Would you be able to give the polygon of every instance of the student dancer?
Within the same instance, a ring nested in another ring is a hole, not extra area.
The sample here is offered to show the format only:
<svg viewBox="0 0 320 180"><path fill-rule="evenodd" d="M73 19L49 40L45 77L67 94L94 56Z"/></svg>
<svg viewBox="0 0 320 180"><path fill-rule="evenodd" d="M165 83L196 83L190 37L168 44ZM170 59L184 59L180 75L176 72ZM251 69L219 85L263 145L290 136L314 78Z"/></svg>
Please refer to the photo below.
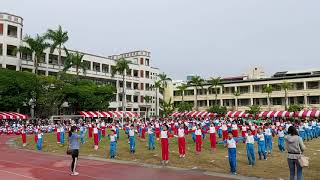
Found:
<svg viewBox="0 0 320 180"><path fill-rule="evenodd" d="M180 124L180 127L178 129L178 136L177 134L178 140L179 156L180 158L184 158L186 153L186 141L185 136L188 132L185 127L184 124Z"/></svg>
<svg viewBox="0 0 320 180"><path fill-rule="evenodd" d="M223 140L224 142L227 138L228 140L228 128L226 124L224 122L221 127L222 128L222 132Z"/></svg>
<svg viewBox="0 0 320 180"><path fill-rule="evenodd" d="M111 134L108 135L110 142L110 159L114 159L116 155L116 151L117 139L117 135L115 130L113 128L111 131Z"/></svg>
<svg viewBox="0 0 320 180"><path fill-rule="evenodd" d="M64 132L65 132L64 125L61 125L60 128L60 142L63 146L64 144L64 139L65 141Z"/></svg>
<svg viewBox="0 0 320 180"><path fill-rule="evenodd" d="M168 132L168 127L167 125L163 125L162 131L160 133L161 142L162 154L162 163L163 165L167 165L169 162L169 145L168 138L173 136Z"/></svg>
<svg viewBox="0 0 320 180"><path fill-rule="evenodd" d="M236 138L238 137L238 126L236 120L234 120L231 126L233 137Z"/></svg>
<svg viewBox="0 0 320 180"><path fill-rule="evenodd" d="M228 135L228 137L225 141L225 147L229 148L228 149L228 156L230 168L230 172L234 175L238 174L235 172L237 171L236 167L237 163L235 162L237 161L236 158L237 151L236 150L236 142L233 137L231 131Z"/></svg>
<svg viewBox="0 0 320 180"><path fill-rule="evenodd" d="M278 145L280 152L284 152L285 150L285 143L284 145L285 140L284 137L285 135L283 130L282 127L279 127L278 134L277 132L278 136Z"/></svg>
<svg viewBox="0 0 320 180"><path fill-rule="evenodd" d="M247 154L249 165L254 166L255 164L255 159L254 144L254 135L253 137L252 132L249 128L248 133L249 134L246 134L245 138L246 148Z"/></svg>
<svg viewBox="0 0 320 180"><path fill-rule="evenodd" d="M272 150L272 134L271 129L269 124L267 122L266 127L264 131L265 137L266 148L266 152L268 152L268 154L271 154Z"/></svg>
<svg viewBox="0 0 320 180"><path fill-rule="evenodd" d="M262 156L263 154L264 160L267 160L265 148L265 138L263 132L264 131L260 128L258 131L257 137L258 141L258 148L259 160L263 159L262 158Z"/></svg>
<svg viewBox="0 0 320 180"><path fill-rule="evenodd" d="M89 121L88 128L88 138L91 139L93 135L92 133L93 131L92 123L90 122Z"/></svg>
<svg viewBox="0 0 320 180"><path fill-rule="evenodd" d="M82 123L80 129L80 133L81 139L80 137L81 144L84 144L85 142L84 136L86 131L84 124L85 123Z"/></svg>
<svg viewBox="0 0 320 180"><path fill-rule="evenodd" d="M196 141L195 139L196 143L196 154L200 154L201 153L202 145L202 134L207 132L201 129L201 125L200 124L196 127L198 128L195 130Z"/></svg>
<svg viewBox="0 0 320 180"><path fill-rule="evenodd" d="M211 150L213 150L213 152L216 148L216 126L215 128L213 121L210 125L209 129L210 139Z"/></svg>
<svg viewBox="0 0 320 180"><path fill-rule="evenodd" d="M160 134L161 130L160 129L160 125L158 121L156 121L155 124L155 132L157 140L160 140Z"/></svg>
<svg viewBox="0 0 320 180"><path fill-rule="evenodd" d="M43 133L40 131L38 131L37 138L37 142L36 147L37 145L37 150L40 150L38 151L42 150L42 146L43 140L42 142Z"/></svg>
<svg viewBox="0 0 320 180"><path fill-rule="evenodd" d="M151 124L150 122L147 129L148 137L148 146L149 150L155 150L154 137L154 129Z"/></svg>
<svg viewBox="0 0 320 180"><path fill-rule="evenodd" d="M132 124L129 129L126 130L126 134L128 134L129 138L129 143L130 153L134 154L135 152L135 134L134 125Z"/></svg>
<svg viewBox="0 0 320 180"><path fill-rule="evenodd" d="M59 125L56 125L56 132L57 144L60 144L60 129Z"/></svg>
<svg viewBox="0 0 320 180"><path fill-rule="evenodd" d="M25 128L26 130L25 126L24 126L21 131L22 143L24 148L26 145L26 141L27 141L26 137L26 133Z"/></svg>
<svg viewBox="0 0 320 180"><path fill-rule="evenodd" d="M96 124L93 125L93 130L94 144L94 149L97 150L98 150L99 144L99 138L98 131L99 131Z"/></svg>

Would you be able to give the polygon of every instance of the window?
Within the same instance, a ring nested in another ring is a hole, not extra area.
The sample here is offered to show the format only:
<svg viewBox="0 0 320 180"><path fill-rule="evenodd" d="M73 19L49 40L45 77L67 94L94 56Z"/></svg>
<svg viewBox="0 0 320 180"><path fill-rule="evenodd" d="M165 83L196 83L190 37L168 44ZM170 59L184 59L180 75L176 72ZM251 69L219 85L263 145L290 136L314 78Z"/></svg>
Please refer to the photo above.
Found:
<svg viewBox="0 0 320 180"><path fill-rule="evenodd" d="M238 105L241 106L249 106L250 104L250 99L239 99L238 101Z"/></svg>
<svg viewBox="0 0 320 180"><path fill-rule="evenodd" d="M133 73L134 78L135 77L138 77L139 71L137 70L133 70L134 75Z"/></svg>
<svg viewBox="0 0 320 180"><path fill-rule="evenodd" d="M181 96L182 95L181 91L174 91L173 95L174 93L174 96Z"/></svg>
<svg viewBox="0 0 320 180"><path fill-rule="evenodd" d="M126 71L126 75L130 77L132 76L132 69L128 69L130 70Z"/></svg>
<svg viewBox="0 0 320 180"><path fill-rule="evenodd" d="M134 83L134 90L138 90L139 88L139 84L138 83Z"/></svg>
<svg viewBox="0 0 320 180"><path fill-rule="evenodd" d="M17 27L15 26L8 25L7 35L11 37L13 37L17 38Z"/></svg>
<svg viewBox="0 0 320 180"><path fill-rule="evenodd" d="M0 24L0 35L3 35L3 24Z"/></svg>
<svg viewBox="0 0 320 180"><path fill-rule="evenodd" d="M97 72L100 72L100 63L94 62L93 63L93 70Z"/></svg>
<svg viewBox="0 0 320 180"><path fill-rule="evenodd" d="M149 83L146 83L146 89L148 92L151 88Z"/></svg>
<svg viewBox="0 0 320 180"><path fill-rule="evenodd" d="M144 90L144 83L141 83L140 86L140 90Z"/></svg>
<svg viewBox="0 0 320 180"><path fill-rule="evenodd" d="M7 45L7 55L10 56L16 56L17 54L17 50L16 52L17 47L12 45Z"/></svg>
<svg viewBox="0 0 320 180"><path fill-rule="evenodd" d="M4 55L3 54L3 44L0 44L0 56Z"/></svg>
<svg viewBox="0 0 320 180"><path fill-rule="evenodd" d="M272 98L272 104L275 105L282 105L282 98Z"/></svg>
<svg viewBox="0 0 320 180"><path fill-rule="evenodd" d="M149 73L150 75L149 71L146 71L146 78L150 78L150 76Z"/></svg>
<svg viewBox="0 0 320 180"><path fill-rule="evenodd" d="M144 58L140 58L140 65L143 65L144 63Z"/></svg>
<svg viewBox="0 0 320 180"><path fill-rule="evenodd" d="M197 104L199 107L203 107L207 106L207 101L205 100L199 100L197 103Z"/></svg>
<svg viewBox="0 0 320 180"><path fill-rule="evenodd" d="M140 96L140 102L143 103L144 103L144 96Z"/></svg>
<svg viewBox="0 0 320 180"><path fill-rule="evenodd" d="M102 72L105 73L109 73L109 65L103 64L102 65Z"/></svg>
<svg viewBox="0 0 320 180"><path fill-rule="evenodd" d="M296 90L303 90L304 88L304 83L302 82L297 83L295 84Z"/></svg>
<svg viewBox="0 0 320 180"><path fill-rule="evenodd" d="M128 102L132 102L132 95L126 95L126 101Z"/></svg>
<svg viewBox="0 0 320 180"><path fill-rule="evenodd" d="M193 96L194 94L194 90L186 90L184 95L187 96Z"/></svg>
<svg viewBox="0 0 320 180"><path fill-rule="evenodd" d="M148 66L149 66L149 59L147 57L145 60L145 65Z"/></svg>
<svg viewBox="0 0 320 180"><path fill-rule="evenodd" d="M91 70L91 63L88 61L84 60L83 62L84 62L86 67L87 67L88 70Z"/></svg>
<svg viewBox="0 0 320 180"><path fill-rule="evenodd" d="M138 59L136 58L135 57L132 61L133 64L138 64Z"/></svg>
<svg viewBox="0 0 320 180"><path fill-rule="evenodd" d="M56 65L58 64L58 56L57 55L49 54L49 64L53 64Z"/></svg>
<svg viewBox="0 0 320 180"><path fill-rule="evenodd" d="M43 52L38 60L38 63L45 63L45 60L46 54L44 53Z"/></svg>
<svg viewBox="0 0 320 180"><path fill-rule="evenodd" d="M119 87L122 88L123 86L123 82L121 81L119 81Z"/></svg>
<svg viewBox="0 0 320 180"><path fill-rule="evenodd" d="M307 88L310 89L318 89L319 87L319 82L317 81L313 81L311 82L307 82Z"/></svg>
<svg viewBox="0 0 320 180"><path fill-rule="evenodd" d="M270 85L272 86L273 91L281 91L281 85L279 84L274 84Z"/></svg>
<svg viewBox="0 0 320 180"><path fill-rule="evenodd" d="M250 93L249 92L250 87L248 86L242 86L238 87L238 88L240 92L240 94Z"/></svg>
<svg viewBox="0 0 320 180"><path fill-rule="evenodd" d="M128 90L132 89L132 82L126 82L126 89L130 89Z"/></svg>
<svg viewBox="0 0 320 180"><path fill-rule="evenodd" d="M143 78L144 78L144 71L142 69L140 72L140 77Z"/></svg>
<svg viewBox="0 0 320 180"><path fill-rule="evenodd" d="M138 102L138 96L135 96L134 94L133 98L133 102Z"/></svg>
<svg viewBox="0 0 320 180"><path fill-rule="evenodd" d="M308 99L308 104L319 104L319 96L309 96Z"/></svg>

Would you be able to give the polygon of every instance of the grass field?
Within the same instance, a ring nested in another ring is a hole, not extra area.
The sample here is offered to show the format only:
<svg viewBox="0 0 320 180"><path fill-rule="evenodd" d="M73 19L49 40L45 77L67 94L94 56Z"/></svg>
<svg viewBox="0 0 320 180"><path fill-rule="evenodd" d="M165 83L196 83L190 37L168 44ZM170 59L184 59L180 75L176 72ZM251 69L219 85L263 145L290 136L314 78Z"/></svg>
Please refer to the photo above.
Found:
<svg viewBox="0 0 320 180"><path fill-rule="evenodd" d="M210 149L209 137L207 135L203 143L203 149L200 155L195 155L195 146L190 135L187 138L187 147L186 158L180 160L179 156L177 142L177 138L171 138L169 144L169 152L170 166L206 170L214 172L229 173L229 168L227 154L227 150L221 145L217 145L217 150L213 153ZM273 138L273 152L271 156L269 156L267 161L261 160L263 161L258 160L258 154L256 153L256 157L257 161L255 167L248 166L248 164L245 147L243 143L238 143L237 148L237 171L240 175L276 179L282 178L284 179L288 179L289 173L286 157L287 153L280 153L277 146L277 138ZM134 155L130 154L128 142L126 136L122 130L121 132L120 139L118 142L116 159L147 163L152 164L160 165L161 159L161 151L159 143L156 140L156 150L152 151L148 151L147 140L143 141L136 137L136 152ZM304 169L304 179L320 179L320 138L307 142L305 142L307 149L305 153L310 159L310 167ZM80 147L80 156L84 156L86 155L104 158L109 158L109 144L107 138L101 140L98 151L93 150L93 139L88 139L86 135L86 143ZM56 143L56 138L55 134L45 134L44 136L43 151L48 152L61 153L65 154L66 148ZM28 145L24 148L34 150L36 150L33 135L27 138ZM21 138L17 138L16 142L18 146L22 147L21 142ZM255 145L255 152L257 149L257 145ZM215 161L211 162L214 157Z"/></svg>

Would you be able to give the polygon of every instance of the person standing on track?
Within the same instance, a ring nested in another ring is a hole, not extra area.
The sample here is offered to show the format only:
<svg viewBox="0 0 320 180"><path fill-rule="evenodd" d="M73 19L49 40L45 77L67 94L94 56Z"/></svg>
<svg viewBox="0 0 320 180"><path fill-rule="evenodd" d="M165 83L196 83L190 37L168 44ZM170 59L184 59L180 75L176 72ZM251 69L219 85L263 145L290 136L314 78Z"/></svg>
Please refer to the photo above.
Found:
<svg viewBox="0 0 320 180"><path fill-rule="evenodd" d="M79 139L81 139L84 135L85 134L79 135L77 133L77 128L76 126L72 126L69 132L69 148L71 151L72 160L71 167L71 176L76 176L80 174L77 171L76 173L76 169L79 153Z"/></svg>

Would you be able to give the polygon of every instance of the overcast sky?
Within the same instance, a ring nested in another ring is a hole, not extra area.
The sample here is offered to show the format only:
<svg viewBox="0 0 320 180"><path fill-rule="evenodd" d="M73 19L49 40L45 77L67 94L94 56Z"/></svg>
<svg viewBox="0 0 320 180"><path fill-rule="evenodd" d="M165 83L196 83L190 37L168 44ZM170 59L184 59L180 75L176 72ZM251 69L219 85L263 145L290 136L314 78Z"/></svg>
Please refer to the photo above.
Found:
<svg viewBox="0 0 320 180"><path fill-rule="evenodd" d="M69 48L106 56L136 50L149 50L152 54L152 66L158 67L174 79L185 79L186 74L197 74L204 77L240 75L250 67L262 66L268 75L280 71L320 67L320 0L314 0L176 0L1 0L0 11L16 14L24 18L24 32L32 35L45 32L49 28L54 28L60 24L69 32L70 39L66 46Z"/></svg>

